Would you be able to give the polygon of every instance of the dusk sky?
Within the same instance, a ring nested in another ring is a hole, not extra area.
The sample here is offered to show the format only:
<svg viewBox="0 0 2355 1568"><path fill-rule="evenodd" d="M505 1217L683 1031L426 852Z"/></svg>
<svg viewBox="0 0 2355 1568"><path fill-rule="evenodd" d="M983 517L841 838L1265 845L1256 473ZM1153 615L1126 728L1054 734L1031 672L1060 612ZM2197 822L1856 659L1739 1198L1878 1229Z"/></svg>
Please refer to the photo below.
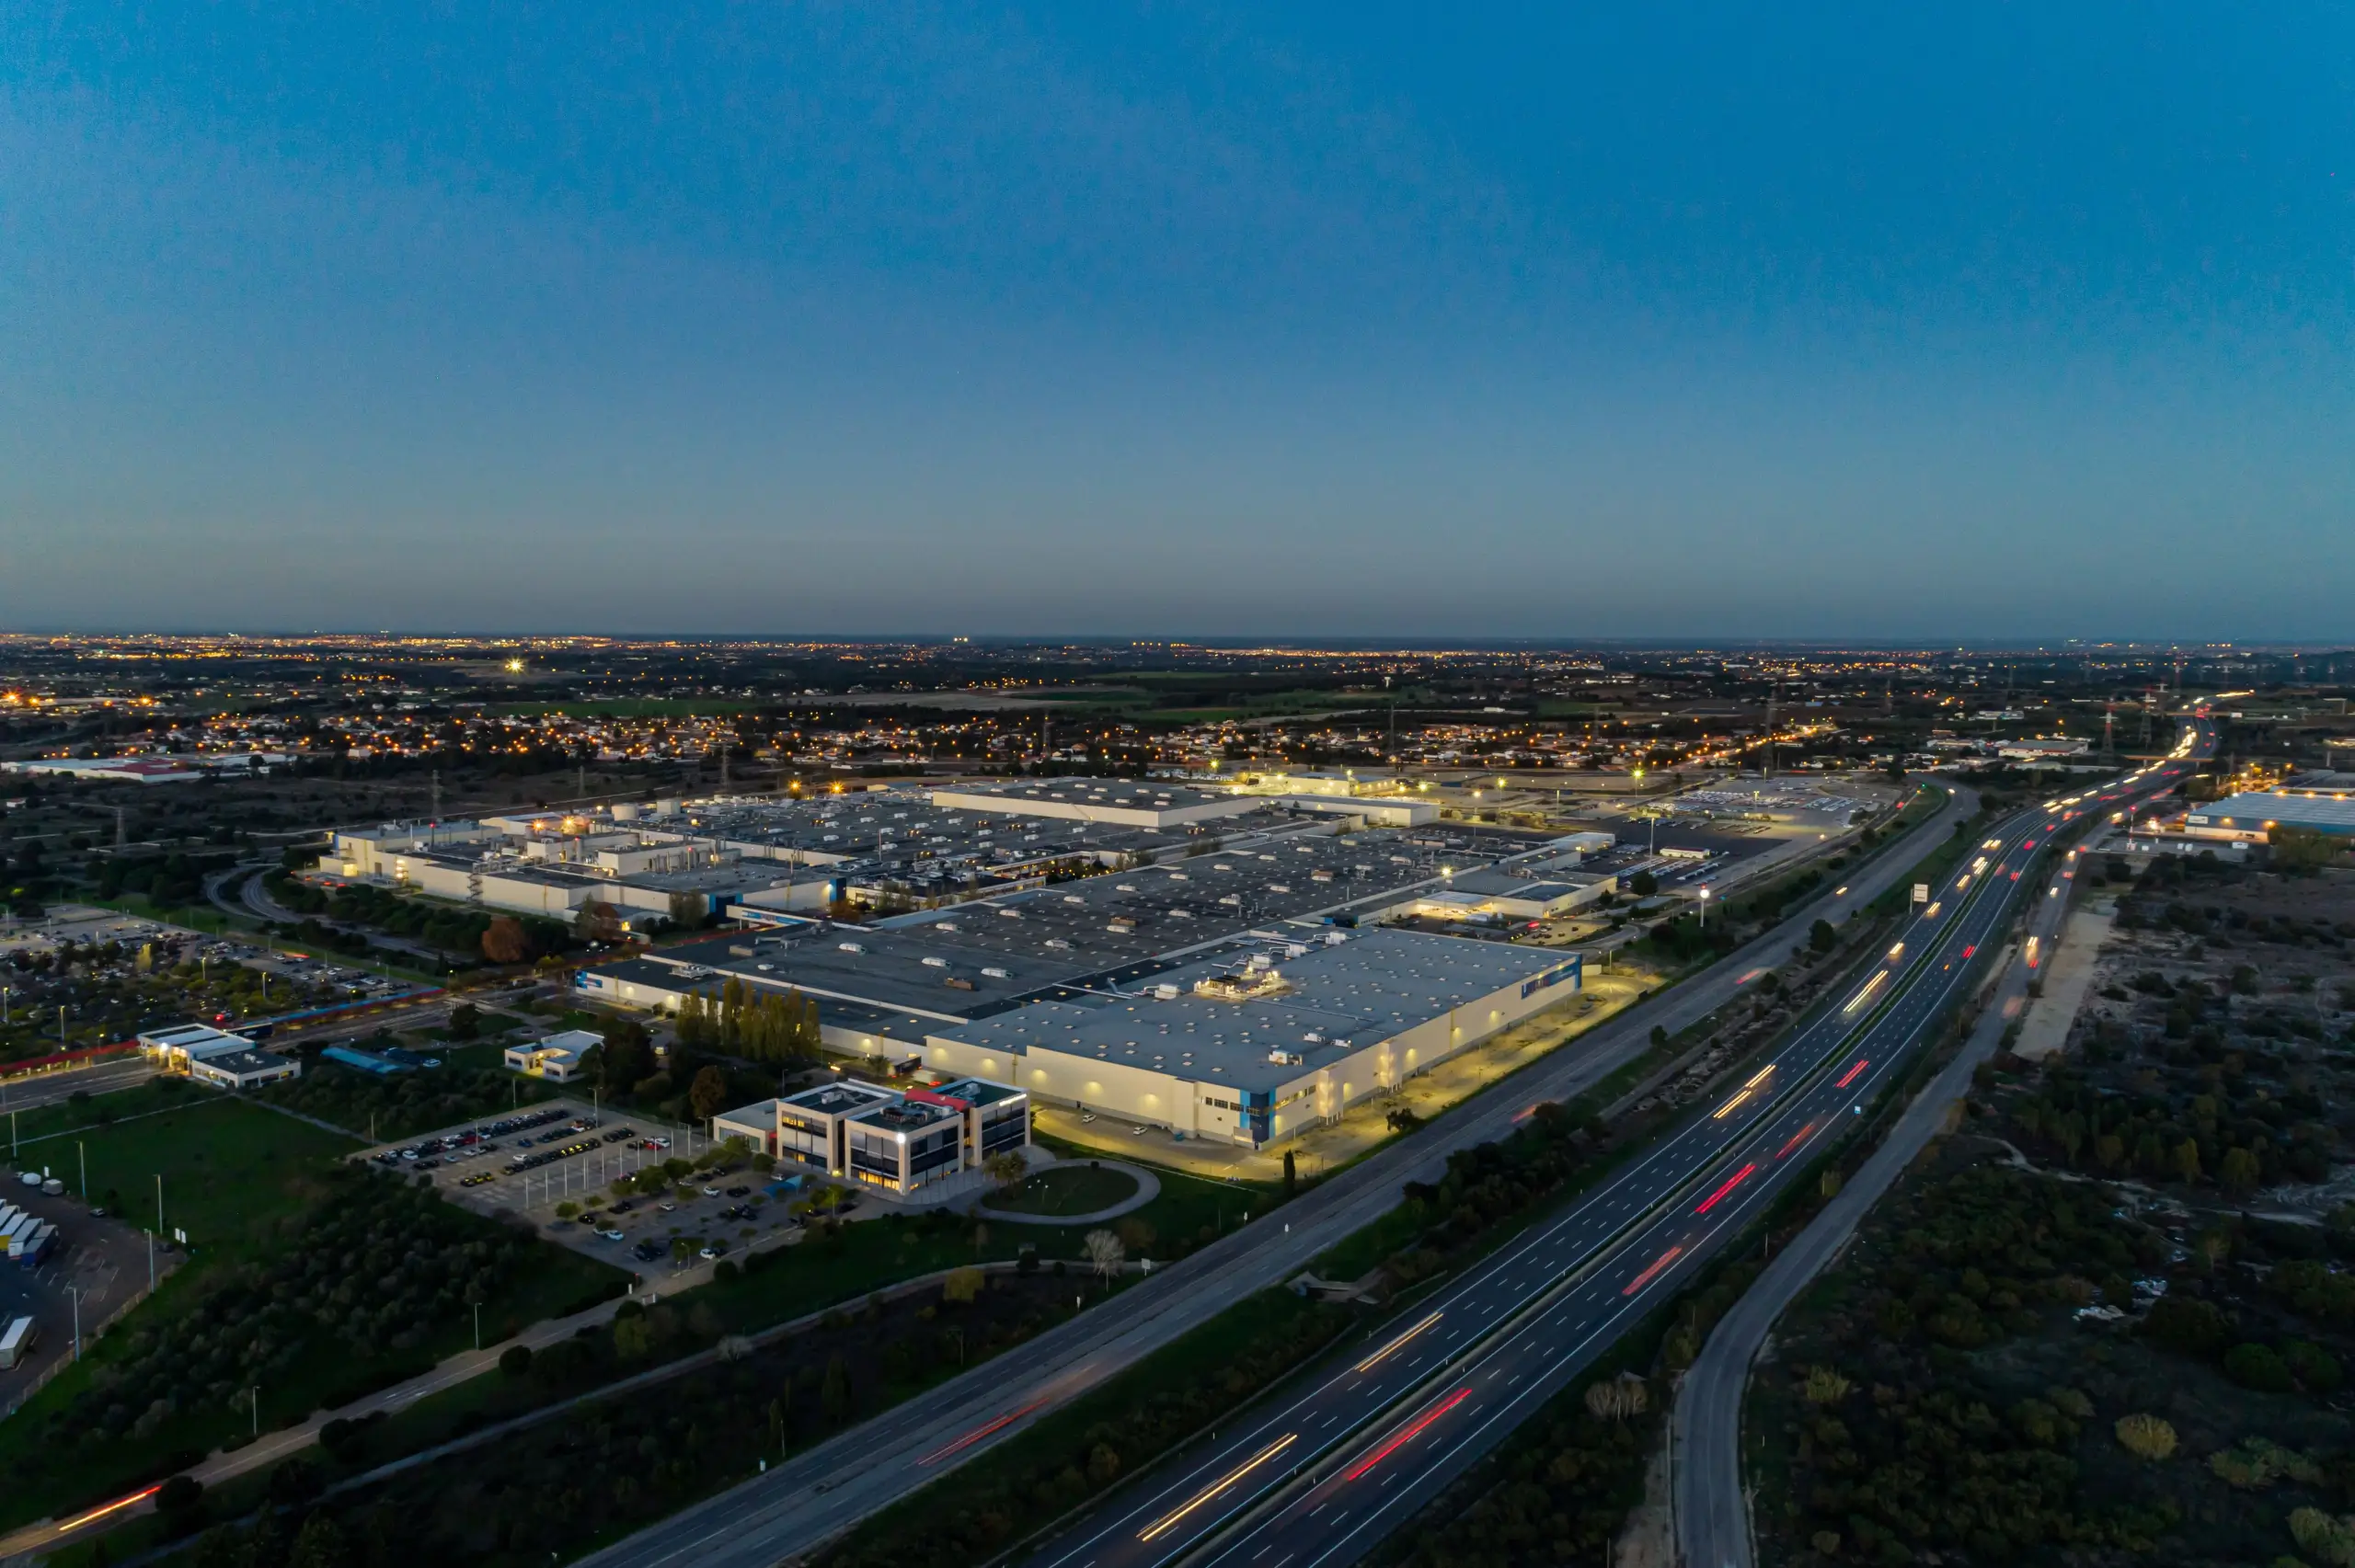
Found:
<svg viewBox="0 0 2355 1568"><path fill-rule="evenodd" d="M875 634L2346 638L2355 620L2355 11L2326 6L1196 6L1011 7L574 3L557 6L0 6L0 627Z"/></svg>

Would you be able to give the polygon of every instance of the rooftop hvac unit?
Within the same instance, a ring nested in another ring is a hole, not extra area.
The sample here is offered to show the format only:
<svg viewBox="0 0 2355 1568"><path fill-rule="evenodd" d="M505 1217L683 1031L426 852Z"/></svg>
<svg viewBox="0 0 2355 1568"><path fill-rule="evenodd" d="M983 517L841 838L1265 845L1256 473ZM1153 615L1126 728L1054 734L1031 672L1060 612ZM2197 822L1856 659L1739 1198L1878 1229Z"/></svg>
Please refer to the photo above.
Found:
<svg viewBox="0 0 2355 1568"><path fill-rule="evenodd" d="M984 977L999 979L1004 979L1009 978L1009 972L1002 967L985 967L980 971Z"/></svg>
<svg viewBox="0 0 2355 1568"><path fill-rule="evenodd" d="M1327 946L1338 946L1350 940L1345 933L1338 931L1326 932L1323 940Z"/></svg>
<svg viewBox="0 0 2355 1568"><path fill-rule="evenodd" d="M1064 896L1063 901L1067 904L1079 905L1085 904L1086 900L1083 897L1075 895Z"/></svg>
<svg viewBox="0 0 2355 1568"><path fill-rule="evenodd" d="M853 942L844 942L838 944L839 950L845 953L856 954L865 953L866 949L863 944Z"/></svg>
<svg viewBox="0 0 2355 1568"><path fill-rule="evenodd" d="M1021 918L1020 911L1011 909L1002 909L996 911L1001 917L1017 919Z"/></svg>
<svg viewBox="0 0 2355 1568"><path fill-rule="evenodd" d="M1279 1048L1269 1050L1267 1059L1271 1063L1281 1065L1301 1065L1304 1063L1304 1057L1299 1053Z"/></svg>
<svg viewBox="0 0 2355 1568"><path fill-rule="evenodd" d="M1175 984L1163 983L1155 985L1152 993L1156 1000L1165 1001L1175 1001L1181 995L1180 988Z"/></svg>
<svg viewBox="0 0 2355 1568"><path fill-rule="evenodd" d="M1051 949L1068 950L1072 945L1067 940L1050 938L1044 943L1045 946Z"/></svg>
<svg viewBox="0 0 2355 1568"><path fill-rule="evenodd" d="M1310 1031L1304 1034L1303 1038L1305 1043L1314 1045L1324 1043L1324 1037L1321 1033L1315 1031Z"/></svg>
<svg viewBox="0 0 2355 1568"><path fill-rule="evenodd" d="M939 968L946 968L949 967L948 961L945 958L936 956L925 956L920 962L925 967Z"/></svg>
<svg viewBox="0 0 2355 1568"><path fill-rule="evenodd" d="M1285 952L1287 957L1295 959L1305 956L1309 951L1309 947L1304 944L1292 943L1286 944Z"/></svg>

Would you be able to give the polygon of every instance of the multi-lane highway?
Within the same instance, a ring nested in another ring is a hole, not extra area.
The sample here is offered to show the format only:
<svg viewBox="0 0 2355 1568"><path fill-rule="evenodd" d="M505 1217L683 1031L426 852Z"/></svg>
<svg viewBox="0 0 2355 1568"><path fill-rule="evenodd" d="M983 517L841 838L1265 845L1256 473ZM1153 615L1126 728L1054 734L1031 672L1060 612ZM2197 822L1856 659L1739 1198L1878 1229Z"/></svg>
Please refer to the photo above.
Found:
<svg viewBox="0 0 2355 1568"><path fill-rule="evenodd" d="M2049 955L2068 914L2070 900L2060 882L2074 876L2074 864L2061 868L2028 915L2019 956L2001 979L1967 1045L1917 1099L1835 1199L1782 1252L1719 1324L1678 1390L1674 1415L1676 1455L1673 1505L1679 1552L1694 1568L1749 1568L1753 1559L1748 1500L1742 1485L1741 1409L1751 1365L1781 1312L1843 1247L1862 1219L1935 1133L1949 1106L1969 1092L1973 1070L1993 1054L2037 971L2028 962L2030 939ZM2125 807L2177 781L2183 769L2170 763L2079 802L2115 820ZM2212 728L2197 721L2189 727L2190 761L2212 754Z"/></svg>
<svg viewBox="0 0 2355 1568"><path fill-rule="evenodd" d="M2026 898L2038 896L2053 831L2103 807L2092 795L2012 817L1917 907L1888 953L1741 1080L1605 1185L1522 1236L1463 1278L1417 1304L1364 1348L1167 1470L1123 1489L1032 1558L1042 1568L1150 1568L1185 1557L1223 1568L1335 1568L1355 1561L1542 1406L1761 1211L1932 1036L1979 971L1973 960L2000 937ZM2171 782L2155 773L2138 788Z"/></svg>
<svg viewBox="0 0 2355 1568"><path fill-rule="evenodd" d="M1653 1026L1678 1032L1740 994L1741 981L1761 967L1782 963L1815 919L1840 921L1879 896L1976 807L1961 795L1856 872L1847 886L1793 911L1782 924L1702 973L1305 1193L1268 1220L1243 1228L1122 1294L1118 1313L1086 1313L964 1375L584 1560L592 1568L762 1568L810 1549L1001 1442L1251 1293L1278 1284L1396 1204L1404 1182L1437 1180L1451 1151L1507 1135L1534 1101L1570 1099L1643 1050Z"/></svg>

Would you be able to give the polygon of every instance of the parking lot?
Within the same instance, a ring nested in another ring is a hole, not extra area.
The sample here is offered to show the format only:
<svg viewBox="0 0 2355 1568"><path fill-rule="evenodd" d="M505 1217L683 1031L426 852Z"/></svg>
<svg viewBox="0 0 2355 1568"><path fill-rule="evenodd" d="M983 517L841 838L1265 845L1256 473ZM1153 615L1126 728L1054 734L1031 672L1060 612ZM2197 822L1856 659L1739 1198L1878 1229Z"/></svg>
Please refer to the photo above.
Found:
<svg viewBox="0 0 2355 1568"><path fill-rule="evenodd" d="M451 1127L422 1138L373 1149L354 1157L399 1174L428 1177L454 1201L488 1215L526 1217L549 1240L654 1279L701 1269L753 1243L798 1234L793 1206L815 1195L799 1184L779 1183L745 1166L721 1174L703 1169L675 1175L662 1191L615 1196L612 1184L676 1162L692 1163L711 1150L710 1139L695 1129L642 1116L601 1114L596 1107L567 1097L515 1116Z"/></svg>
<svg viewBox="0 0 2355 1568"><path fill-rule="evenodd" d="M56 1227L59 1242L39 1266L28 1269L17 1261L0 1261L0 1326L28 1314L35 1319L40 1337L33 1351L14 1368L0 1371L0 1412L11 1411L57 1367L72 1357L77 1297L80 1326L86 1346L95 1339L98 1330L141 1297L148 1286L148 1242L144 1231L117 1217L101 1216L72 1194L51 1195L10 1177L0 1181L0 1203L10 1204ZM157 1250L154 1264L159 1280L182 1260L178 1251ZM26 1149L23 1162L36 1173L41 1169L35 1150Z"/></svg>

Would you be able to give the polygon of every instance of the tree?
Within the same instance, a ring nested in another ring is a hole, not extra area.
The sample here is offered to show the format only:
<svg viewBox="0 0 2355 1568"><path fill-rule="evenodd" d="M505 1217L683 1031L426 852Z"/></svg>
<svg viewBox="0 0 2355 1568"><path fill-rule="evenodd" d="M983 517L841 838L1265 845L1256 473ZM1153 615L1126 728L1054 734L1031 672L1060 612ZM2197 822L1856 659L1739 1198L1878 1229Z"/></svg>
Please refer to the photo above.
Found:
<svg viewBox="0 0 2355 1568"><path fill-rule="evenodd" d="M697 1120L708 1120L725 1106L729 1094L726 1078L717 1067L706 1066L697 1072L691 1083L689 1093L690 1106Z"/></svg>
<svg viewBox="0 0 2355 1568"><path fill-rule="evenodd" d="M529 962L535 955L530 938L520 921L511 917L503 916L493 919L481 936L480 946L485 957L492 963L501 965L518 965Z"/></svg>
<svg viewBox="0 0 2355 1568"><path fill-rule="evenodd" d="M1026 1157L1019 1149L1002 1152L993 1156L984 1162L984 1171L1000 1188L1009 1188L1020 1183L1027 1173L1028 1164Z"/></svg>
<svg viewBox="0 0 2355 1568"><path fill-rule="evenodd" d="M689 928L699 928L710 913L710 896L684 890L672 892L669 900L669 915L674 924Z"/></svg>
<svg viewBox="0 0 2355 1568"><path fill-rule="evenodd" d="M2235 1147L2226 1150L2220 1164L2219 1180L2227 1190L2235 1193L2244 1193L2255 1187L2259 1178L2260 1171L2256 1156L2249 1149Z"/></svg>
<svg viewBox="0 0 2355 1568"><path fill-rule="evenodd" d="M2174 1158L2177 1178L2187 1184L2195 1183L2200 1179L2201 1168L2198 1142L2187 1137L2175 1150Z"/></svg>
<svg viewBox="0 0 2355 1568"><path fill-rule="evenodd" d="M603 1044L601 1054L600 1081L603 1092L610 1096L627 1093L639 1082L652 1074L655 1066L650 1038L644 1025L628 1019L608 1019L603 1026Z"/></svg>
<svg viewBox="0 0 2355 1568"><path fill-rule="evenodd" d="M1812 922L1809 933L1809 946L1819 955L1830 953L1837 944L1837 933L1828 921L1820 918Z"/></svg>
<svg viewBox="0 0 2355 1568"><path fill-rule="evenodd" d="M1656 876L1648 871L1640 871L1629 879L1629 891L1638 898L1648 898L1657 893L1659 885Z"/></svg>
<svg viewBox="0 0 2355 1568"><path fill-rule="evenodd" d="M623 933L619 910L613 905L601 900L592 899L582 904L576 913L574 926L576 934L586 940L602 943L611 943L618 940Z"/></svg>
<svg viewBox="0 0 2355 1568"><path fill-rule="evenodd" d="M2335 863L2342 846L2338 840L2315 830L2282 825L2268 830L2269 859L2276 867L2292 876L2309 876Z"/></svg>
<svg viewBox="0 0 2355 1568"><path fill-rule="evenodd" d="M1126 1257L1125 1246L1114 1231L1100 1229L1088 1232L1085 1240L1086 1255L1093 1270L1101 1278L1108 1282L1120 1272Z"/></svg>
<svg viewBox="0 0 2355 1568"><path fill-rule="evenodd" d="M502 1374L511 1379L521 1378L527 1373L532 1363L533 1354L529 1346L518 1344L511 1346L500 1354L498 1364Z"/></svg>
<svg viewBox="0 0 2355 1568"><path fill-rule="evenodd" d="M960 1305L969 1305L978 1299L984 1286L983 1270L969 1266L952 1270L943 1285L943 1298L945 1301Z"/></svg>
<svg viewBox="0 0 2355 1568"><path fill-rule="evenodd" d="M1282 1162L1282 1177L1284 1196L1288 1199L1296 1195L1297 1188L1297 1176L1295 1154L1291 1150L1285 1150Z"/></svg>

